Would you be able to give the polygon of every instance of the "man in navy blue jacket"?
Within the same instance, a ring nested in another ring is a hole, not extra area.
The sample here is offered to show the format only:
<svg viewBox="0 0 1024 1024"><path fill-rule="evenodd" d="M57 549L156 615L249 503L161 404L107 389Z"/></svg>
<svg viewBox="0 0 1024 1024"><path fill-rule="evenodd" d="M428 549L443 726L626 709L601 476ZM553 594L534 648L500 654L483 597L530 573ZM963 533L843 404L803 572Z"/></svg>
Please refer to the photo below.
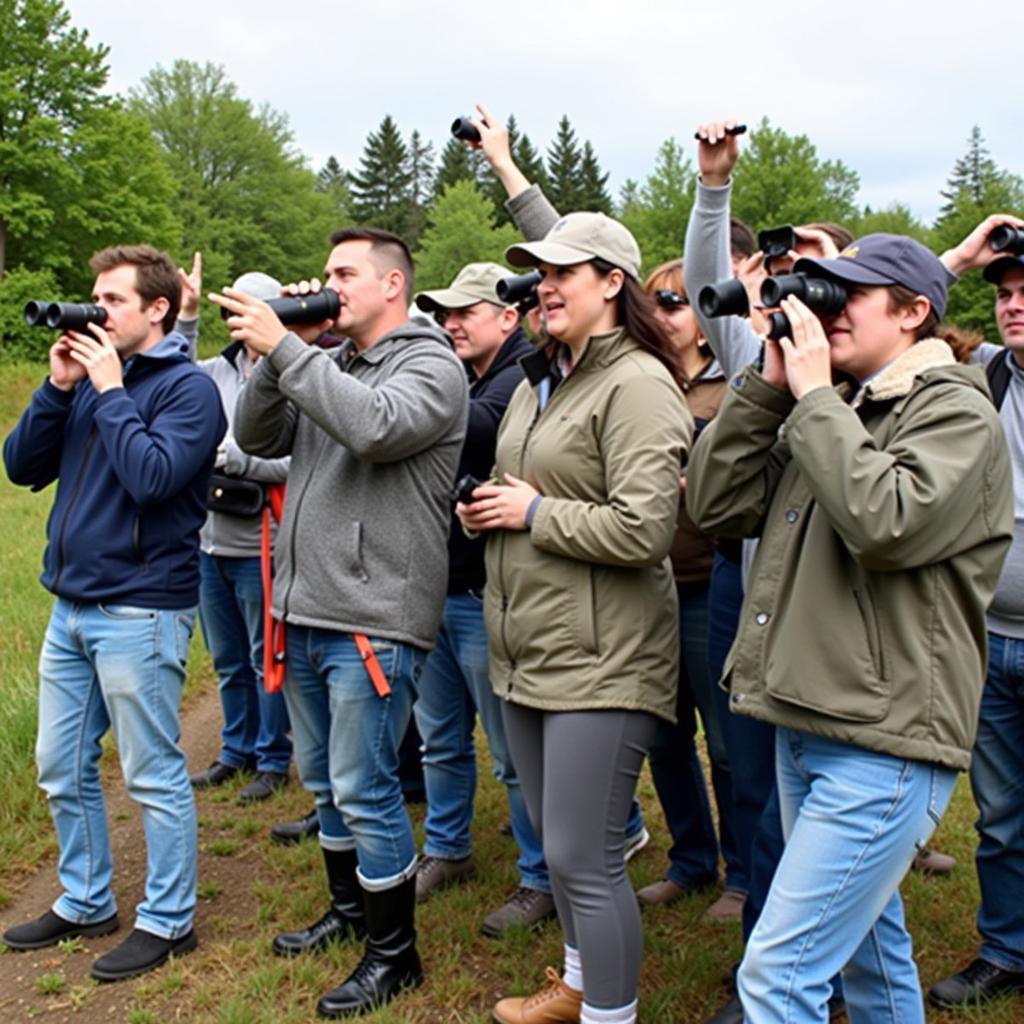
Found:
<svg viewBox="0 0 1024 1024"><path fill-rule="evenodd" d="M18 950L42 948L72 937L105 935L119 927L111 885L112 863L99 765L102 736L112 727L128 792L141 806L147 846L147 882L131 935L92 965L93 977L108 982L141 974L197 946L193 928L197 862L195 808L179 737L179 707L198 594L198 534L205 517L206 487L216 448L227 427L215 384L190 361L186 341L173 331L181 296L175 262L146 245L105 248L89 262L97 275L92 301L105 309L105 323L62 335L49 350L50 372L4 445L4 462L11 481L40 490L57 480L41 581L56 597L40 660L38 771L56 826L60 850L58 871L62 892L51 909L36 920L7 930L1 941Z"/></svg>

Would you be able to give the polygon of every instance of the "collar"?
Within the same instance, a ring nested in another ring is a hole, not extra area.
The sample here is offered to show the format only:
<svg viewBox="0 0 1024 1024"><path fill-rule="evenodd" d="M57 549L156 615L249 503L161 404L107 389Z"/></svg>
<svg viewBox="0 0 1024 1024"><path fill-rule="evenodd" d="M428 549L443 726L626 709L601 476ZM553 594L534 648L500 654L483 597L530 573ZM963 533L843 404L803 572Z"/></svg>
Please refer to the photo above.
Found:
<svg viewBox="0 0 1024 1024"><path fill-rule="evenodd" d="M938 338L927 338L917 342L885 367L861 387L850 406L857 409L865 400L886 401L904 397L911 391L915 380L922 372L933 368L957 364L949 344Z"/></svg>

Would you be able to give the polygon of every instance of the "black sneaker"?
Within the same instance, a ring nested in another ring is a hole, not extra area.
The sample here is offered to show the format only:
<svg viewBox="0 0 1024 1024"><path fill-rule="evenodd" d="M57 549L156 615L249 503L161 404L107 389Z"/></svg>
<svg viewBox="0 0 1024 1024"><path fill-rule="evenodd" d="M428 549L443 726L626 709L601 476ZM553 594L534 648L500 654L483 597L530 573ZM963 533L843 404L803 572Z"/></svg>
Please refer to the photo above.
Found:
<svg viewBox="0 0 1024 1024"><path fill-rule="evenodd" d="M270 838L273 843L280 845L288 845L298 843L303 839L317 835L319 831L319 820L316 808L300 820L276 824L270 830Z"/></svg>
<svg viewBox="0 0 1024 1024"><path fill-rule="evenodd" d="M259 802L267 799L288 783L288 773L262 771L240 791L238 798L239 803L246 803Z"/></svg>
<svg viewBox="0 0 1024 1024"><path fill-rule="evenodd" d="M120 926L116 914L100 921L89 923L75 923L64 919L50 909L35 920L10 928L0 936L0 940L11 949L21 951L37 949L55 945L66 939L97 937L112 933Z"/></svg>
<svg viewBox="0 0 1024 1024"><path fill-rule="evenodd" d="M193 788L200 789L218 787L235 777L242 769L236 766L226 765L218 760L213 762L207 769L190 775L190 781Z"/></svg>
<svg viewBox="0 0 1024 1024"><path fill-rule="evenodd" d="M934 1006L945 1009L959 1009L983 1003L1007 992L1024 991L1024 971L1009 971L978 957L962 971L933 985L928 995L929 1002Z"/></svg>
<svg viewBox="0 0 1024 1024"><path fill-rule="evenodd" d="M94 979L105 982L123 980L143 974L161 966L172 956L184 955L196 949L197 940L193 929L177 939L165 939L136 927L122 943L95 961L90 972Z"/></svg>

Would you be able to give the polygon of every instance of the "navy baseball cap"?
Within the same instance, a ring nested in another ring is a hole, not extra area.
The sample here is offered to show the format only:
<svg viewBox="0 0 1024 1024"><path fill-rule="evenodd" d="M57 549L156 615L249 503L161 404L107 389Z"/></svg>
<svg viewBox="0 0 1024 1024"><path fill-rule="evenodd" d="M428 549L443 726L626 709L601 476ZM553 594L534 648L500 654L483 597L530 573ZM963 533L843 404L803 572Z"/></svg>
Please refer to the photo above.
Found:
<svg viewBox="0 0 1024 1024"><path fill-rule="evenodd" d="M984 268L983 275L985 280L996 285L1000 284L1003 276L1010 270L1024 268L1024 256L1019 257L1009 256L1001 256L990 263Z"/></svg>
<svg viewBox="0 0 1024 1024"><path fill-rule="evenodd" d="M816 271L841 282L877 286L900 285L928 299L935 314L941 319L946 309L949 273L944 265L930 250L910 237L890 234L877 233L855 240L834 259L801 258L794 266L795 273L812 273Z"/></svg>

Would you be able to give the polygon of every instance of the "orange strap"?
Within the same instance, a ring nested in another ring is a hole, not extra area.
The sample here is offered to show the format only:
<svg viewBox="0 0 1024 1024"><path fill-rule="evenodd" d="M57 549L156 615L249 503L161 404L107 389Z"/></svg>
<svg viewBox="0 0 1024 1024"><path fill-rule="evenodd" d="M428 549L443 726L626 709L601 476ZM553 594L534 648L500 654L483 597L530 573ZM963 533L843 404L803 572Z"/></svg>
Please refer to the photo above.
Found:
<svg viewBox="0 0 1024 1024"><path fill-rule="evenodd" d="M388 680L382 669L379 661L367 635L362 633L354 633L353 637L358 651L363 660L367 671L379 697L388 697L392 691Z"/></svg>
<svg viewBox="0 0 1024 1024"><path fill-rule="evenodd" d="M271 611L272 595L271 515L279 523L283 511L285 484L275 484L268 487L268 504L264 507L262 516L261 557L261 570L264 604L264 687L266 692L274 693L282 690L285 674L285 632L284 623L274 618Z"/></svg>

